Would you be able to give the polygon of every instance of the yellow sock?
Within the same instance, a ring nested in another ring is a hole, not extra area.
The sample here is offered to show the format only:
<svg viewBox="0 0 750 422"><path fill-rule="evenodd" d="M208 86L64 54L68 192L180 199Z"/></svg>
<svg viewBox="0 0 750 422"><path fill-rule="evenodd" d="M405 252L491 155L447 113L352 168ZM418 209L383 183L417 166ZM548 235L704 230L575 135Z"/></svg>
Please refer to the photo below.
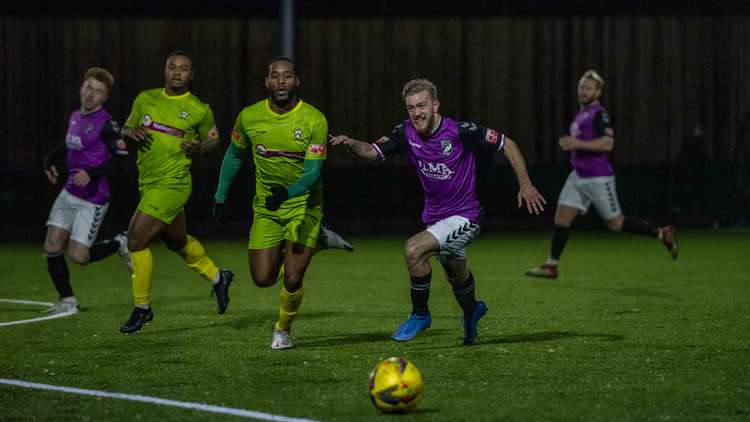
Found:
<svg viewBox="0 0 750 422"><path fill-rule="evenodd" d="M276 283L281 283L283 287L284 278L285 269L284 271L284 265L282 262L282 264L277 275Z"/></svg>
<svg viewBox="0 0 750 422"><path fill-rule="evenodd" d="M196 239L189 235L187 235L187 242L184 248L177 252L181 255L189 267L202 277L210 282L214 281L219 270L213 262L207 255L205 250L200 242Z"/></svg>
<svg viewBox="0 0 750 422"><path fill-rule="evenodd" d="M139 251L130 252L130 256L133 264L132 285L134 301L135 305L148 305L150 302L150 293L152 285L153 263L152 252L147 248Z"/></svg>
<svg viewBox="0 0 750 422"><path fill-rule="evenodd" d="M295 319L298 309L300 308L303 297L303 289L301 288L293 293L288 292L282 283L282 286L280 296L280 307L279 318L275 325L275 329L282 331L289 331L293 320Z"/></svg>

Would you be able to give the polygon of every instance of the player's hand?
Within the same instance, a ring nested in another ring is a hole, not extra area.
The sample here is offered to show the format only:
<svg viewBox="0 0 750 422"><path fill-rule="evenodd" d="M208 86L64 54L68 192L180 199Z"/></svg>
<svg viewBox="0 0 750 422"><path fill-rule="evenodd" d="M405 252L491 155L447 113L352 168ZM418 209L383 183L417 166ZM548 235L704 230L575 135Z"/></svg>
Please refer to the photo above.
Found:
<svg viewBox="0 0 750 422"><path fill-rule="evenodd" d="M127 129L123 129L121 133L123 137L126 137L138 142L149 140L150 137L148 133L147 127L143 125L133 128Z"/></svg>
<svg viewBox="0 0 750 422"><path fill-rule="evenodd" d="M83 187L87 185L90 181L91 180L90 176L86 170L81 169L77 169L77 170L73 178L73 181L76 186Z"/></svg>
<svg viewBox="0 0 750 422"><path fill-rule="evenodd" d="M212 209L213 218L218 222L223 224L229 222L229 211L230 209L228 201L222 202L217 202L215 199L214 201Z"/></svg>
<svg viewBox="0 0 750 422"><path fill-rule="evenodd" d="M517 197L518 204L516 205L520 208L525 201L528 210L530 214L539 214L544 211L543 204L546 204L546 200L542 196L532 184L528 183L520 186L520 188Z"/></svg>
<svg viewBox="0 0 750 422"><path fill-rule="evenodd" d="M281 204L288 199L289 196L286 188L280 185L272 185L271 188L271 195L266 198L265 202L266 208L270 211L274 211L278 210Z"/></svg>
<svg viewBox="0 0 750 422"><path fill-rule="evenodd" d="M59 173L56 167L57 166L52 165L47 169L45 169L45 173L48 179L51 184L57 184L58 182Z"/></svg>
<svg viewBox="0 0 750 422"><path fill-rule="evenodd" d="M329 143L333 146L343 144L348 146L353 144L356 141L346 135L336 135L338 136L329 135Z"/></svg>
<svg viewBox="0 0 750 422"><path fill-rule="evenodd" d="M189 157L200 154L201 152L201 147L200 143L197 138L192 140L181 139L180 147L185 154Z"/></svg>
<svg viewBox="0 0 750 422"><path fill-rule="evenodd" d="M577 145L578 140L571 136L566 136L568 135L561 137L560 136L559 141L558 140L559 145L563 151L569 151L575 149Z"/></svg>

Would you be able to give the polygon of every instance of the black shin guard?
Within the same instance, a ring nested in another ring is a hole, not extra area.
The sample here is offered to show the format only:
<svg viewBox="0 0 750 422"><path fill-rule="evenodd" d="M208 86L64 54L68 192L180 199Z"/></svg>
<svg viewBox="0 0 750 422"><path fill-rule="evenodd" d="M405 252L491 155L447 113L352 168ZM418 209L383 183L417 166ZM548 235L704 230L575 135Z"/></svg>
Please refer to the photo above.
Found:
<svg viewBox="0 0 750 422"><path fill-rule="evenodd" d="M568 240L570 231L570 227L555 226L553 233L550 251L550 258L555 260L559 260L562 252Z"/></svg>
<svg viewBox="0 0 750 422"><path fill-rule="evenodd" d="M120 243L113 239L106 240L97 242L92 245L89 251L89 263L101 260L102 259L117 252L120 247Z"/></svg>
<svg viewBox="0 0 750 422"><path fill-rule="evenodd" d="M69 273L65 257L61 252L57 254L47 254L47 268L50 276L58 293L61 298L73 296L72 286L70 285Z"/></svg>
<svg viewBox="0 0 750 422"><path fill-rule="evenodd" d="M457 283L452 285L453 294L463 311L464 315L472 315L476 307L475 286L473 274L469 271L469 276L466 281L460 284Z"/></svg>
<svg viewBox="0 0 750 422"><path fill-rule="evenodd" d="M653 237L658 237L659 233L659 228L647 221L634 218L626 217L623 222L622 231L629 233Z"/></svg>
<svg viewBox="0 0 750 422"><path fill-rule="evenodd" d="M410 293L412 305L413 306L412 313L418 315L425 315L429 314L428 304L430 284L431 284L431 272L426 275L419 277L411 276Z"/></svg>

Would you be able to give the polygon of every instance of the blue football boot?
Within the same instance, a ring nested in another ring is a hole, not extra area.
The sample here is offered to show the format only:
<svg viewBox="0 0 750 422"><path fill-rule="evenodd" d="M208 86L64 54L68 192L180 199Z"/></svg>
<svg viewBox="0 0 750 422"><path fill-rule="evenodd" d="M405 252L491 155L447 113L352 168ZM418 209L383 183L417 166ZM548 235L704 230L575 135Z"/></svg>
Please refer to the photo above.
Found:
<svg viewBox="0 0 750 422"><path fill-rule="evenodd" d="M478 322L486 313L488 309L484 301L477 301L475 310L469 318L461 317L464 328L463 345L469 345L473 344L478 332L477 330Z"/></svg>
<svg viewBox="0 0 750 422"><path fill-rule="evenodd" d="M425 330L431 326L431 318L430 314L424 315L417 315L412 313L408 317L399 327L394 333L391 338L397 341L409 341L416 337L419 332Z"/></svg>

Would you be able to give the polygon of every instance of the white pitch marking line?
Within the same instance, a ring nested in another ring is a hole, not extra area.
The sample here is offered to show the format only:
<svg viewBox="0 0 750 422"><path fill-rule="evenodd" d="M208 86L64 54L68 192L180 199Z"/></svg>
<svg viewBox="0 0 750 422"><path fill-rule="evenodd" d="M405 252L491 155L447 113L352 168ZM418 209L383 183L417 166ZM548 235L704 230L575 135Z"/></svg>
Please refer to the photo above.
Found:
<svg viewBox="0 0 750 422"><path fill-rule="evenodd" d="M27 382L16 380L0 378L0 384L10 385L19 387L51 391L58 391L69 393L124 400L140 402L197 410L214 413L224 414L260 420L287 422L319 422L314 420L290 417L249 410L219 406L190 402L185 402L140 395L135 395L123 393L94 390Z"/></svg>
<svg viewBox="0 0 750 422"><path fill-rule="evenodd" d="M70 310L65 312L52 314L46 316L28 319L5 322L0 322L0 327L9 326L40 321L66 317L76 313L78 310ZM27 305L36 305L50 307L54 305L53 303L11 299L0 299L0 303L7 303Z"/></svg>

